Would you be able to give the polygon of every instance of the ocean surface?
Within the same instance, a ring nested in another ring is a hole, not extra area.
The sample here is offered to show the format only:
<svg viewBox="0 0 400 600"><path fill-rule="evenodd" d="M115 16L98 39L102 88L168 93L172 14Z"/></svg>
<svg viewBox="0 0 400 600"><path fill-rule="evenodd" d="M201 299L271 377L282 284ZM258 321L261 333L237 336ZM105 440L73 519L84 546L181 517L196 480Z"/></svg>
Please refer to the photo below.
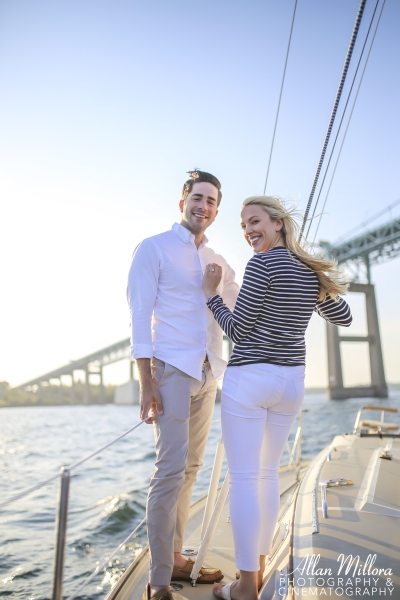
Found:
<svg viewBox="0 0 400 600"><path fill-rule="evenodd" d="M67 599L134 529L144 516L147 491L155 457L152 427L144 424L136 430L75 471L71 481L68 528L63 596ZM26 408L0 408L0 502L58 472L61 466L71 464L111 441L139 421L138 406L92 405ZM54 531L58 492L58 480L0 510L0 598L42 600L51 598L55 535ZM327 402L325 395L313 394L307 395L304 402L304 430L302 452L303 458L310 458L330 442L335 434L351 431L358 407L371 403L400 407L400 392L392 392L390 400L371 400L361 399ZM142 527L138 532L77 597L82 600L104 599L110 589L146 543L146 526ZM214 419L204 460L204 467L212 464L216 445L220 435L220 405L216 405ZM203 496L207 491L211 470L199 474L193 498ZM290 437L294 438L295 424ZM287 462L287 454L281 461Z"/></svg>

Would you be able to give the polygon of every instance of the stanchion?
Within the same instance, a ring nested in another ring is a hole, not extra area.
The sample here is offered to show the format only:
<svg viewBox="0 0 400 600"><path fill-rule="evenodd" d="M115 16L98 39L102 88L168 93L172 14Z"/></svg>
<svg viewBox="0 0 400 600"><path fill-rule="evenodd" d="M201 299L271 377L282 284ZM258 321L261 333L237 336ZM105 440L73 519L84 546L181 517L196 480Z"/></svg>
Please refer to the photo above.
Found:
<svg viewBox="0 0 400 600"><path fill-rule="evenodd" d="M64 560L67 524L68 512L68 504L70 481L70 469L62 467L61 470L61 477L59 501L58 516L56 524L56 537L55 560L54 570L53 591L52 600L62 600L62 589L64 565Z"/></svg>

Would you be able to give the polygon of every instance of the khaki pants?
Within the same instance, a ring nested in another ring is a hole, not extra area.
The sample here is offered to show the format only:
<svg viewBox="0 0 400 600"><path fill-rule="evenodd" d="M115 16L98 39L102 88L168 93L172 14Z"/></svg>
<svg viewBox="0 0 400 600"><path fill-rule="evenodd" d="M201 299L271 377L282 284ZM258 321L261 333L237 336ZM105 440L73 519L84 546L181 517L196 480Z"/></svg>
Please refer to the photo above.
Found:
<svg viewBox="0 0 400 600"><path fill-rule="evenodd" d="M173 553L182 551L183 537L187 522L191 497L198 470L201 466L212 418L216 392L216 382L212 375L208 361L203 365L202 380L198 381L169 364L152 358L152 376L157 380L165 414L156 417L153 425L156 445L156 454L155 471L150 483L147 505L147 518L150 553L150 583L161 587L169 585L173 567Z"/></svg>

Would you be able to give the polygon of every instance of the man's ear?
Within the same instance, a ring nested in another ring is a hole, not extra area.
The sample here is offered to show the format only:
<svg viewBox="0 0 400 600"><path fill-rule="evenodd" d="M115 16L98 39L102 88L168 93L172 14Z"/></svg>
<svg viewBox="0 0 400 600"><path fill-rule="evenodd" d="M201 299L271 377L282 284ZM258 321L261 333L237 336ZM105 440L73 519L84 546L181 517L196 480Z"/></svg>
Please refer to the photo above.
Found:
<svg viewBox="0 0 400 600"><path fill-rule="evenodd" d="M179 202L179 208L181 213L183 213L183 210L185 201L182 198Z"/></svg>

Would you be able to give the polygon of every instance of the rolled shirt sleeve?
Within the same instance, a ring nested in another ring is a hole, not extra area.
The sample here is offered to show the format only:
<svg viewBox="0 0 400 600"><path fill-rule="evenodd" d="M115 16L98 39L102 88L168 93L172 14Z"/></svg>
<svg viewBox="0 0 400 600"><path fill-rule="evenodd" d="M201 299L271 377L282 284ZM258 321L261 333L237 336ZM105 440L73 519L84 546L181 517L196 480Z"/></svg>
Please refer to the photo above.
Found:
<svg viewBox="0 0 400 600"><path fill-rule="evenodd" d="M149 239L140 243L136 249L133 256L128 278L127 298L129 305L131 333L131 355L133 359L144 358L153 358L152 319L156 300L160 267L160 262L159 253L156 245Z"/></svg>

